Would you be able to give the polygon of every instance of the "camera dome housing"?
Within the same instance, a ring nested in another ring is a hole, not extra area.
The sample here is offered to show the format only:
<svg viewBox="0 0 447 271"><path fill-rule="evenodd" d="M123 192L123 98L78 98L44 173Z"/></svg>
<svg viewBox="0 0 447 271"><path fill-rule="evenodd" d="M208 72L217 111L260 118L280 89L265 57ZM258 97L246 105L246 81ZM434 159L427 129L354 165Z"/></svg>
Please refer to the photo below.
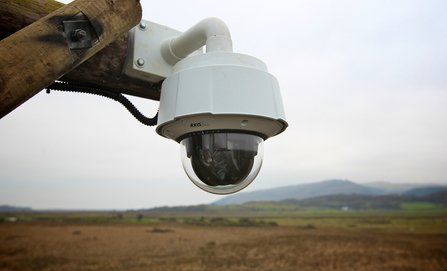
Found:
<svg viewBox="0 0 447 271"><path fill-rule="evenodd" d="M268 138L283 132L287 127L278 81L267 69L263 62L251 56L223 51L216 51L184 58L175 65L171 76L167 77L162 85L157 133L180 143L183 166L189 178L201 189L216 194L227 194L237 192L251 183L258 173L263 161L263 142Z"/></svg>
<svg viewBox="0 0 447 271"><path fill-rule="evenodd" d="M205 133L185 138L180 142L181 150L181 160L186 173L194 184L205 191L216 194L229 194L241 190L250 184L258 174L262 164L263 156L263 139L255 135L236 133Z"/></svg>
<svg viewBox="0 0 447 271"><path fill-rule="evenodd" d="M125 73L129 76L157 84L164 79L161 88L160 102L156 132L161 136L177 141L181 147L181 160L186 173L193 183L203 190L217 194L227 194L237 192L250 184L257 175L262 164L264 140L283 132L287 127L278 81L274 76L269 73L265 64L257 58L242 54L234 53L230 32L226 24L220 19L211 17L202 20L182 33L168 27L144 20L128 34L132 49L127 55ZM206 53L202 52L205 46Z"/></svg>

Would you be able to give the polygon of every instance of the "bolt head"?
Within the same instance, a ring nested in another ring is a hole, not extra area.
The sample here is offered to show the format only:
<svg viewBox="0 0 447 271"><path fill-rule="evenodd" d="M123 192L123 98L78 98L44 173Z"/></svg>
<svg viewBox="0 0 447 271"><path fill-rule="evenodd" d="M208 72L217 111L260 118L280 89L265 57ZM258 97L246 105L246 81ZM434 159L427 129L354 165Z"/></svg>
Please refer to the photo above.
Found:
<svg viewBox="0 0 447 271"><path fill-rule="evenodd" d="M82 39L86 37L87 35L86 31L82 29L76 29L72 31L72 39L76 41L82 40Z"/></svg>

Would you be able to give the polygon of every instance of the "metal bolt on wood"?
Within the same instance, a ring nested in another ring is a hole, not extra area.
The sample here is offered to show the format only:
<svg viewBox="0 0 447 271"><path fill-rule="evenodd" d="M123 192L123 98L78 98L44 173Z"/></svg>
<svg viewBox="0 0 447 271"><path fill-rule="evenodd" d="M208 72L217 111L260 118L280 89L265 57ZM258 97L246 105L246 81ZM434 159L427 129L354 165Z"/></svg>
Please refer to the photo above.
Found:
<svg viewBox="0 0 447 271"><path fill-rule="evenodd" d="M81 29L77 29L73 30L72 34L72 38L77 41L81 40L85 38L87 34L85 30Z"/></svg>

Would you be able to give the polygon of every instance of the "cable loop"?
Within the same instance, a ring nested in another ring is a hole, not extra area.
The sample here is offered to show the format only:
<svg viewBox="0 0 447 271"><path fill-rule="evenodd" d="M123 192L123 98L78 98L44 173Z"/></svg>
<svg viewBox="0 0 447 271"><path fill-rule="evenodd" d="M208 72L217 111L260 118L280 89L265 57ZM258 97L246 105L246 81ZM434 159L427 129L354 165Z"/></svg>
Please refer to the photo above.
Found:
<svg viewBox="0 0 447 271"><path fill-rule="evenodd" d="M55 82L46 88L46 91L49 95L50 90L71 92L84 93L102 96L116 101L120 103L139 121L143 124L149 126L153 126L157 125L158 117L158 112L153 118L149 118L145 116L124 96L120 93L117 93L106 90L91 87L72 84L67 83L63 82Z"/></svg>

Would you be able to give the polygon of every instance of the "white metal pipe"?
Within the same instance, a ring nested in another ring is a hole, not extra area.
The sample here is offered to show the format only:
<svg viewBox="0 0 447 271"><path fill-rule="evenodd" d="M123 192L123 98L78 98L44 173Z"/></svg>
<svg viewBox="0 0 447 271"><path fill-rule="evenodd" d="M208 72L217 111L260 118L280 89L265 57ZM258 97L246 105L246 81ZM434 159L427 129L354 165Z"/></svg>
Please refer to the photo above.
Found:
<svg viewBox="0 0 447 271"><path fill-rule="evenodd" d="M206 52L220 51L231 52L233 51L230 32L226 24L221 20L217 18L206 18L184 32L178 36L171 39L168 39L163 42L161 48L161 52L165 60L169 63L173 65L182 59L186 57L191 53L205 45L206 45Z"/></svg>

